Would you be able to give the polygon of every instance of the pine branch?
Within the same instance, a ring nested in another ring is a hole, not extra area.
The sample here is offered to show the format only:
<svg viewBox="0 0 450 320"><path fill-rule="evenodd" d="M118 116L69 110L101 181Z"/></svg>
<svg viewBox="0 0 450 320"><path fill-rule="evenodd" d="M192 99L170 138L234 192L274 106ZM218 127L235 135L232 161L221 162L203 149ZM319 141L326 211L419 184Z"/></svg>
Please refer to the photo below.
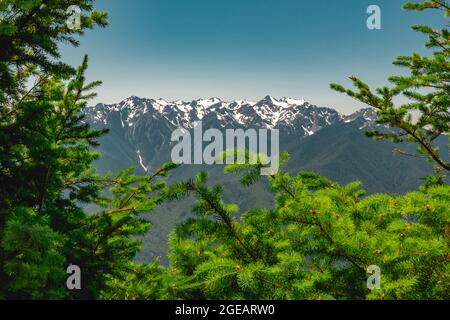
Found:
<svg viewBox="0 0 450 320"><path fill-rule="evenodd" d="M202 199L208 203L211 208L218 214L222 221L225 225L230 234L239 244L250 258L254 259L255 261L258 260L258 256L249 248L245 244L232 224L232 222L228 219L227 212L223 208L219 206L214 202L210 200L208 196L207 196L191 181L187 182L187 187L192 191L198 194Z"/></svg>
<svg viewBox="0 0 450 320"><path fill-rule="evenodd" d="M302 222L304 223L318 227L321 233L323 234L330 244L335 245L336 245L336 243L329 233L326 230L319 220L318 217L314 216L314 223L312 223L304 221ZM365 269L356 262L356 258L349 255L344 252L339 251L338 254L341 256L345 258L361 271L365 272ZM294 201L298 203L302 203L297 198L294 193L292 193L281 181L279 184L285 192L289 194ZM270 176L274 181L276 177L273 175Z"/></svg>

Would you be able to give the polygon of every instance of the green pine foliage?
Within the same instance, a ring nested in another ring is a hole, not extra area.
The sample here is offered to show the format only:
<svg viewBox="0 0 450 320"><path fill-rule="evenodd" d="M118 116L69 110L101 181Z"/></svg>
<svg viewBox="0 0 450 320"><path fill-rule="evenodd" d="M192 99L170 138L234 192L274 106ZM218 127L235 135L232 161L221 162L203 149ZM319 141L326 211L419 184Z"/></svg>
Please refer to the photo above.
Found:
<svg viewBox="0 0 450 320"><path fill-rule="evenodd" d="M128 277L131 269L140 268L132 263L134 258L142 247L137 237L144 234L151 225L139 215L151 211L164 200L160 191L166 186L161 178L174 166L170 164L163 166L151 176L139 177L133 175L131 170L105 176L96 174L92 164L100 155L92 150L98 144L96 140L107 132L92 130L84 120L83 112L89 100L96 96L92 92L101 82L88 83L84 77L89 63L86 56L79 67L75 69L59 61L58 43L67 42L77 46L76 36L95 25L105 26L107 14L93 11L93 1L2 1L0 8L0 38L2 48L0 58L0 297L6 299L57 299L62 298L95 299L108 294L111 287ZM71 264L80 266L82 273L82 290L69 291L66 287L66 268ZM76 31L68 29L65 22L68 16L66 10L69 5L78 5L82 10L81 29ZM149 274L148 268L143 268L142 273Z"/></svg>
<svg viewBox="0 0 450 320"><path fill-rule="evenodd" d="M442 156L439 149L433 145L433 141L440 136L450 134L450 113L449 109L450 99L449 95L450 87L450 34L448 28L448 20L450 12L450 7L445 0L431 0L418 3L409 2L403 7L407 10L438 10L443 12L447 21L446 26L440 30L436 30L428 26L419 25L413 26L412 30L424 34L428 39L425 46L432 52L428 57L417 53L407 56L400 56L394 61L394 65L407 69L410 73L405 76L393 76L389 78L392 87L378 88L375 94L369 86L355 76L350 77L357 91L349 90L338 84L332 84L331 88L337 91L342 92L355 99L374 108L379 116L379 124L387 125L396 129L389 132L372 131L367 134L374 139L391 139L394 143L413 142L418 145L418 151L436 164L436 173L440 177L427 179L428 184L442 183L443 178L450 170L448 159ZM408 102L397 106L393 100L401 95L407 98Z"/></svg>
<svg viewBox="0 0 450 320"><path fill-rule="evenodd" d="M14 104L27 92L26 83L31 72L37 76L55 74L69 74L74 72L73 68L60 60L59 43L67 43L74 46L79 46L78 36L83 35L86 29L92 29L96 26L107 27L107 13L97 11L93 9L94 0L1 0L0 5L0 41L1 45L0 58L0 102ZM81 29L71 29L66 23L71 13L66 11L71 6L78 6L81 10Z"/></svg>
<svg viewBox="0 0 450 320"><path fill-rule="evenodd" d="M257 209L246 212L238 219L235 214L238 208L221 200L221 188L207 186L205 174L200 174L196 180L171 188L176 195L194 194L198 200L193 210L196 216L180 225L171 237L170 271L177 275L185 275L184 283L177 287L186 289L179 292L181 298L192 297L210 299L440 299L449 298L448 229L450 214L450 188L446 186L435 186L424 191L401 196L376 195L365 198L358 182L342 187L313 173L301 173L293 177L282 171L268 178L275 194L276 204L275 209ZM381 270L382 284L381 289L372 291L367 288L367 267L377 265ZM244 175L244 181L261 169L256 166ZM237 172L239 165L234 165L229 170ZM250 166L242 165L241 170L248 171Z"/></svg>
<svg viewBox="0 0 450 320"><path fill-rule="evenodd" d="M64 289L59 283L63 282L65 277L64 266L64 258L61 253L62 245L64 241L64 236L51 228L48 217L38 217L34 211L28 208L18 207L9 215L4 229L1 245L2 254L5 258L3 271L8 278L15 280L8 283L7 292L0 292L0 298L17 298L26 296L34 299L53 298L58 298L64 296ZM44 287L45 283L48 287Z"/></svg>
<svg viewBox="0 0 450 320"><path fill-rule="evenodd" d="M167 287L167 274L165 268L159 264L159 260L154 260L151 264L147 265L141 264L130 263L128 269L125 270L126 274L125 277L115 277L109 276L107 283L108 290L103 291L100 297L101 299L114 300L151 300L170 299L170 293Z"/></svg>

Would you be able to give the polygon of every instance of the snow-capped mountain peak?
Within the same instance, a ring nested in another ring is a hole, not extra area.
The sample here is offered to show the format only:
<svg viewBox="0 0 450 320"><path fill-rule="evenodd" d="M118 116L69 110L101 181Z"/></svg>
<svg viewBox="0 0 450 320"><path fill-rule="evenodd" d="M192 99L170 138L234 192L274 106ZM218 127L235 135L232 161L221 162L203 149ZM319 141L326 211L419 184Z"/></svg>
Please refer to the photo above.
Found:
<svg viewBox="0 0 450 320"><path fill-rule="evenodd" d="M87 116L90 122L106 125L114 118L120 120L120 125L124 128L133 128L137 122L162 121L173 127L193 128L200 121L205 122L208 126L218 128L233 128L237 127L250 128L278 128L290 134L295 133L305 136L313 134L322 128L338 122L347 121L352 121L358 117L364 117L369 121L373 121L373 114L368 110L363 110L351 116L345 116L333 109L329 108L318 107L309 103L303 99L285 97L278 99L269 95L256 102L242 100L224 101L218 98L199 99L188 102L180 100L170 102L163 99L149 99L132 96L119 103L110 105L100 104L94 107L88 108Z"/></svg>
<svg viewBox="0 0 450 320"><path fill-rule="evenodd" d="M194 102L199 106L206 108L208 108L218 103L222 102L219 98L213 97L215 98L203 99L199 99Z"/></svg>
<svg viewBox="0 0 450 320"><path fill-rule="evenodd" d="M284 97L280 99L280 101L288 104L289 105L303 105L307 102L303 99L294 99L286 97Z"/></svg>

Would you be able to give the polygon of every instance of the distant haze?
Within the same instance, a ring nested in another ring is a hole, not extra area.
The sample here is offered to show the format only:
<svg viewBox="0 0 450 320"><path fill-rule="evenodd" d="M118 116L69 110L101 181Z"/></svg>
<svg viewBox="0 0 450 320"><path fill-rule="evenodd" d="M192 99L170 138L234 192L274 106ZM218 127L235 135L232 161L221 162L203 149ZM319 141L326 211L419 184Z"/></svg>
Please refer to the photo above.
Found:
<svg viewBox="0 0 450 320"><path fill-rule="evenodd" d="M313 1L295 0L190 0L97 0L97 8L110 12L110 26L106 29L98 29L86 33L78 49L63 47L63 59L74 65L79 64L85 52L91 57L88 75L91 80L102 80L104 84L98 91L99 95L95 102L115 103L133 95L144 97L159 97L171 102L178 99L191 100L207 97L217 97L223 100L243 99L256 101L267 94L277 97L299 97L320 106L335 108L342 113L348 114L363 106L329 88L329 83L336 82L349 85L348 76L356 75L373 86L387 85L386 78L402 71L391 64L395 57L424 49L424 37L410 30L412 24L442 25L446 20L438 14L406 12L400 8L406 0L317 0ZM367 7L372 4L380 5L382 12L382 30L367 30Z"/></svg>

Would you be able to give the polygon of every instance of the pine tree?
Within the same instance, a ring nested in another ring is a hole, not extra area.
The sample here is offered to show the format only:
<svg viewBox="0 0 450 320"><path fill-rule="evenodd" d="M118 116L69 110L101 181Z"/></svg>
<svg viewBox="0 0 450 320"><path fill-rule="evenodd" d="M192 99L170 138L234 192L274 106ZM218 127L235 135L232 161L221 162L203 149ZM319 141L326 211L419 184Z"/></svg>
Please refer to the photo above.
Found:
<svg viewBox="0 0 450 320"><path fill-rule="evenodd" d="M418 53L408 56L401 56L393 63L397 66L408 69L410 75L404 76L393 76L388 79L394 86L378 88L375 94L369 86L355 76L350 77L357 91L349 90L338 84L330 85L333 89L346 94L374 108L379 118L378 124L387 125L394 129L389 132L372 131L367 134L374 139L391 139L394 143L411 142L418 144L418 151L425 156L436 165L436 177L426 179L430 183L442 183L442 179L450 170L450 163L440 154L440 150L432 143L440 136L450 134L450 96L450 34L447 26L439 31L427 26L419 25L413 26L413 30L421 33L429 37L425 47L432 50L431 56L424 56ZM436 10L443 11L447 20L450 13L450 7L445 0L428 0L418 3L409 2L403 7L407 10ZM401 94L408 99L408 103L397 106L393 100Z"/></svg>
<svg viewBox="0 0 450 320"><path fill-rule="evenodd" d="M86 29L91 29L96 26L105 27L107 23L107 13L94 10L93 6L94 0L61 0L57 1L47 0L1 0L0 5L0 41L2 50L0 52L0 100L2 108L13 109L23 96L27 96L27 91L26 83L31 72L39 79L37 72L42 75L59 74L71 74L75 72L74 68L60 60L59 43L67 43L74 46L79 46L78 36L83 35ZM71 5L80 8L80 28L70 28L67 22L72 14L68 10ZM1 113L3 121L6 115Z"/></svg>
<svg viewBox="0 0 450 320"><path fill-rule="evenodd" d="M141 243L137 238L148 230L151 224L139 215L151 211L165 199L161 192L166 184L160 179L175 165L165 164L151 176L137 177L129 170L104 176L96 174L92 164L100 155L92 150L98 145L97 139L108 132L93 130L84 120L84 111L89 100L96 96L92 92L101 82L86 83L85 75L88 65L87 55L77 69L59 61L58 43L63 42L78 45L75 36L96 25L105 26L107 14L93 10L93 1L86 0L74 1L11 1L1 1L0 12L0 39L2 46L0 57L0 289L0 298L28 299L32 298L49 299L61 298L94 299L110 295L117 290L114 286L128 278L130 270L141 269L147 274L154 268L134 264L133 259L140 250ZM82 290L69 292L66 288L66 268L71 264L79 265L82 273ZM81 30L71 30L66 25L68 5L77 5L82 9ZM35 85L26 86L33 79Z"/></svg>
<svg viewBox="0 0 450 320"><path fill-rule="evenodd" d="M446 299L450 297L448 287L449 276L448 261L448 225L450 217L450 188L446 186L436 186L403 196L376 195L364 198L358 181L343 187L313 173L301 173L292 177L283 171L267 178L275 194L276 204L274 209L256 209L245 212L238 218L236 205L224 203L221 197L221 188L208 186L206 174L202 173L196 179L169 188L169 197L174 199L194 193L198 200L192 212L196 215L179 226L170 238L170 263L168 279L172 294L180 298L231 299ZM261 165L232 165L225 168L229 172L245 172L240 181L249 186L260 177ZM381 289L371 291L367 285L367 268L374 265L381 269Z"/></svg>

